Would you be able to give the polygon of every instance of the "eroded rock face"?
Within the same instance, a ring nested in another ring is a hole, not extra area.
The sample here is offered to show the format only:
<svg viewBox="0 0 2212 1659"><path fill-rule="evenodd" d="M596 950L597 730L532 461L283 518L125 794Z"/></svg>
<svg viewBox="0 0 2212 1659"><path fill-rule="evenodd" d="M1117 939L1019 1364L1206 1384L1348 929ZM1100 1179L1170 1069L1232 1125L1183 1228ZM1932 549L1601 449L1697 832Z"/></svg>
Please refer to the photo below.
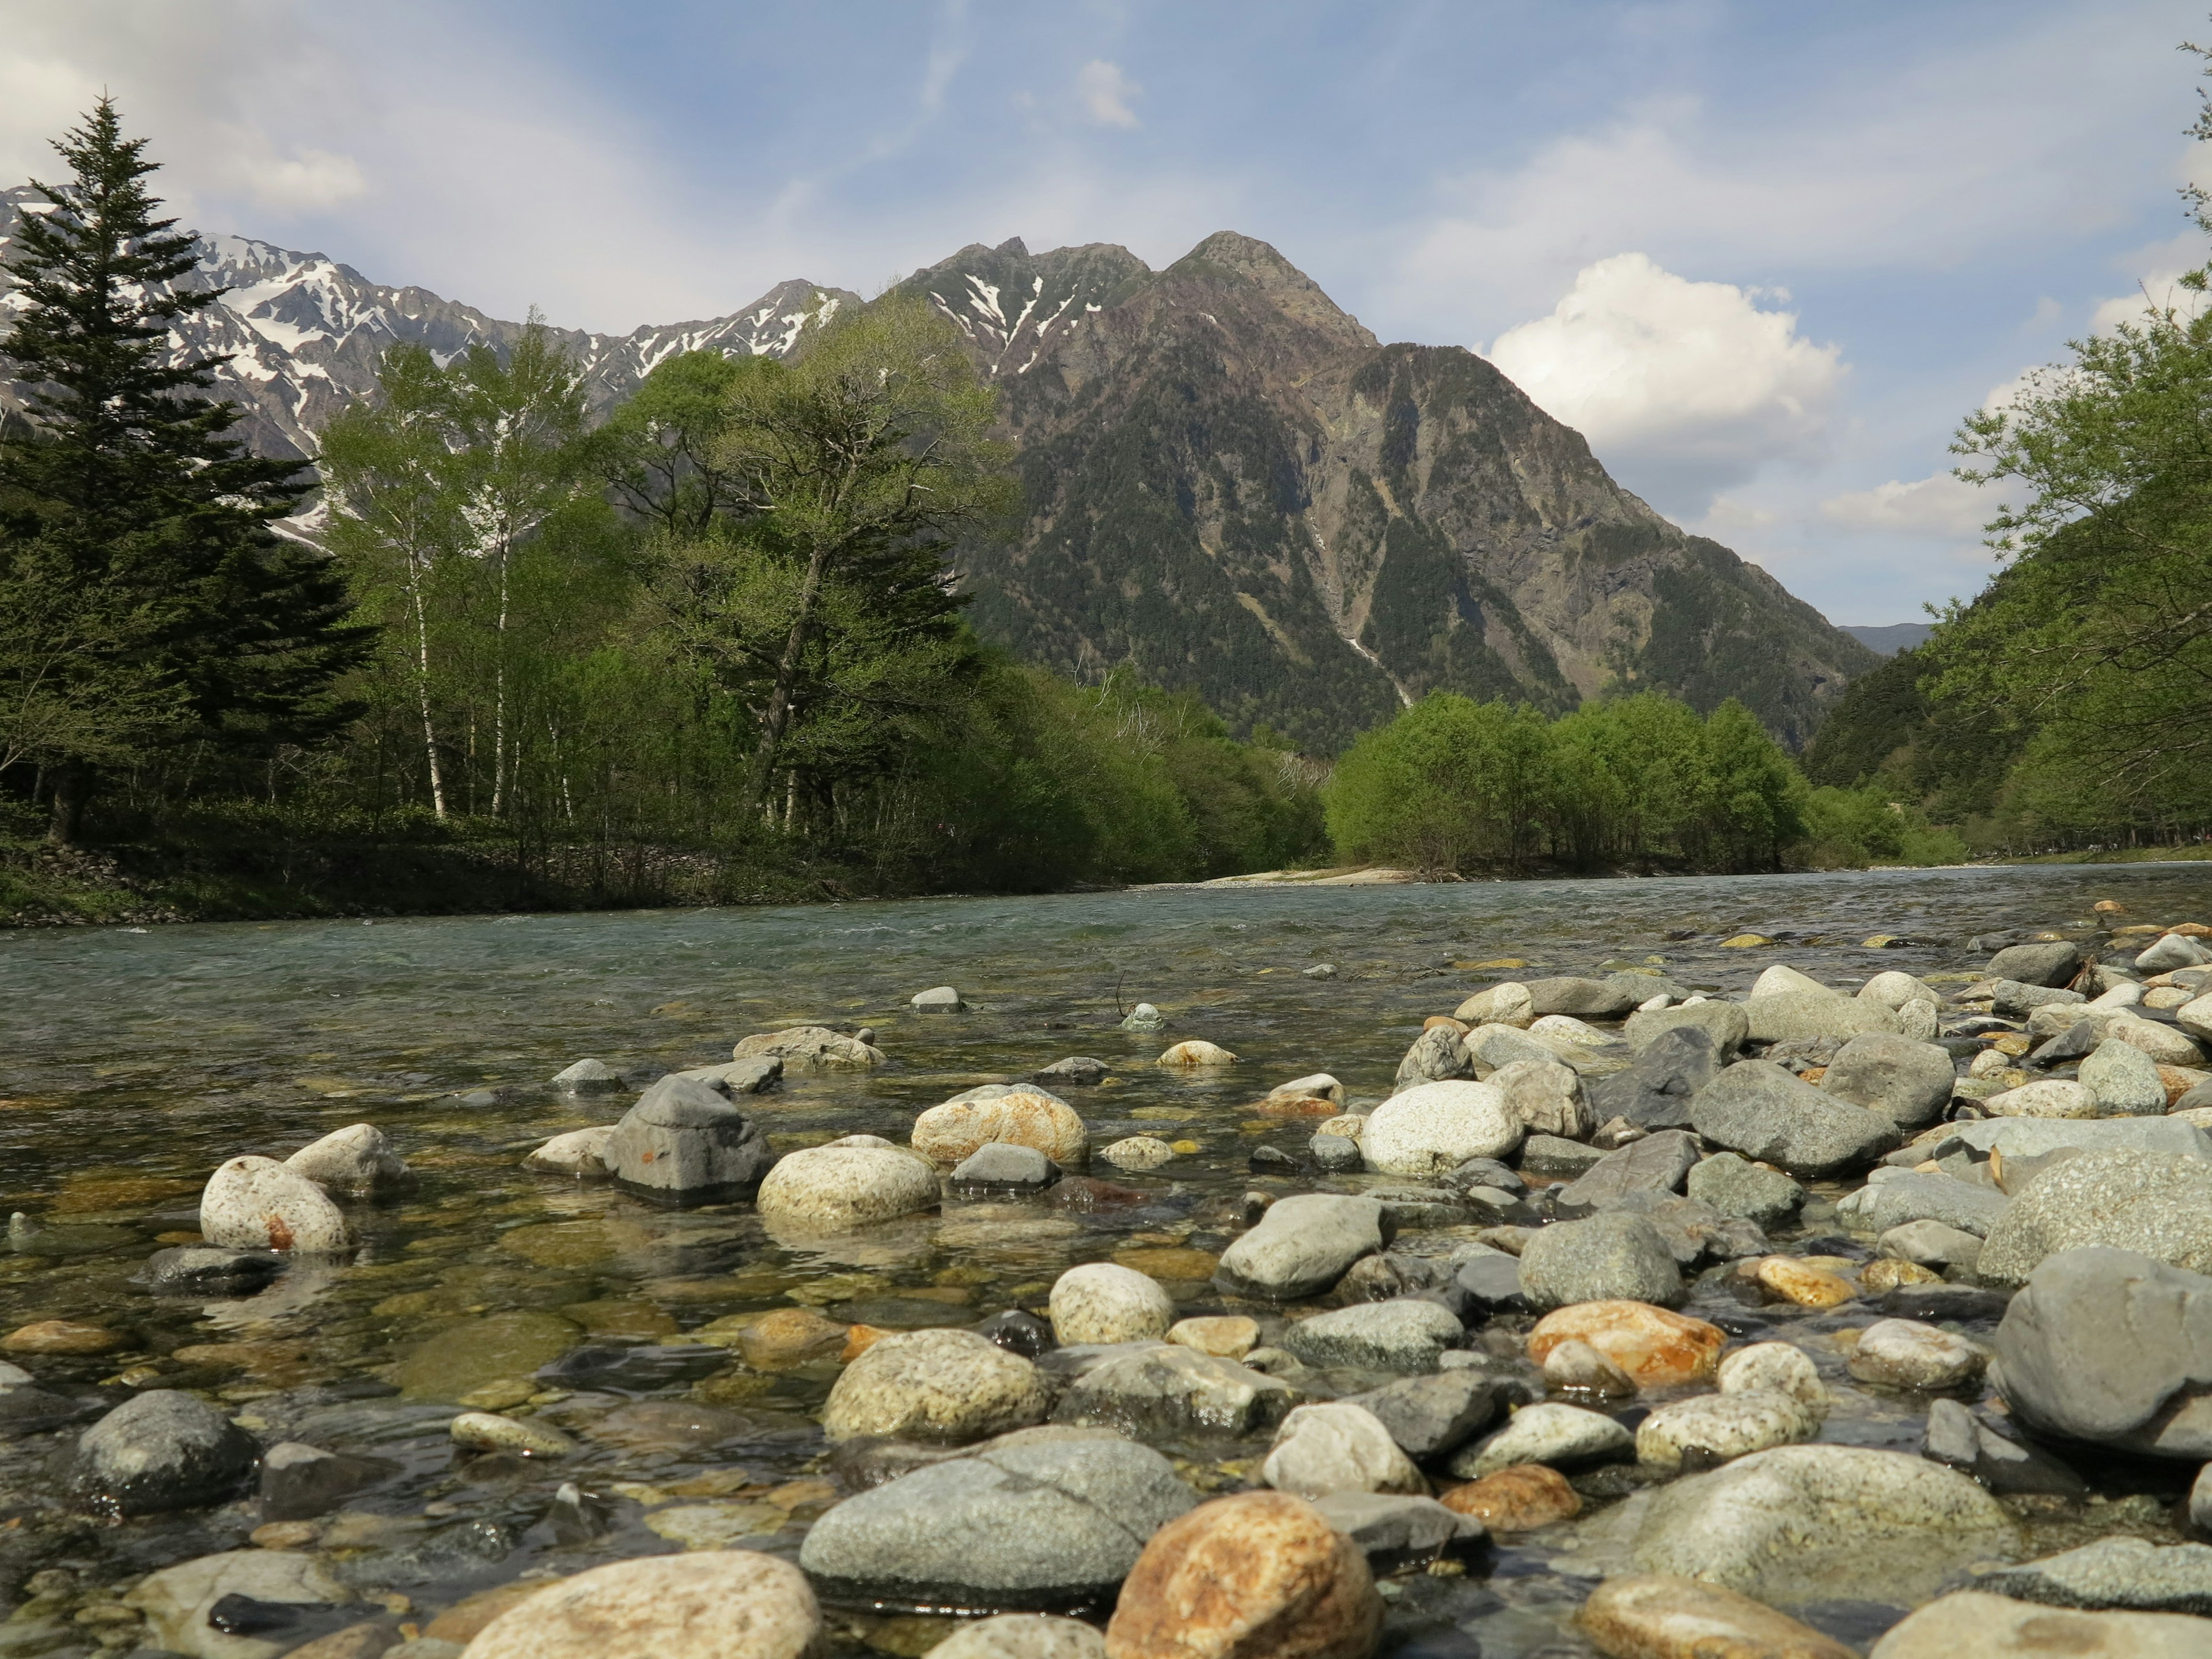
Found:
<svg viewBox="0 0 2212 1659"><path fill-rule="evenodd" d="M1383 1607L1362 1551L1308 1503L1285 1493L1254 1492L1215 1500L1194 1510L1154 1534L1123 1585L1106 1636L1110 1659L1363 1659L1373 1655L1379 1643Z"/></svg>
<svg viewBox="0 0 2212 1659"><path fill-rule="evenodd" d="M918 1470L840 1503L814 1524L800 1549L800 1563L818 1582L857 1596L918 1607L952 1606L1007 1611L1103 1606L1137 1562L1145 1540L1192 1510L1196 1498L1158 1452L1116 1437L1018 1439Z"/></svg>
<svg viewBox="0 0 2212 1659"><path fill-rule="evenodd" d="M644 1557L612 1563L557 1582L495 1618L467 1646L472 1659L716 1659L738 1653L749 1659L819 1659L828 1645L814 1594L803 1572L782 1559L753 1550L705 1550L679 1555Z"/></svg>
<svg viewBox="0 0 2212 1659"><path fill-rule="evenodd" d="M872 1433L953 1444L969 1443L1041 1421L1050 1406L1049 1392L1032 1363L999 1346L975 1331L933 1329L895 1334L878 1340L845 1369L832 1389L822 1416L824 1431L833 1441Z"/></svg>
<svg viewBox="0 0 2212 1659"><path fill-rule="evenodd" d="M1834 1598L1909 1602L1929 1595L1952 1574L1978 1562L2010 1559L2017 1549L2016 1528L2002 1508L1972 1480L1944 1467L1900 1453L1822 1444L1784 1446L1753 1454L1712 1472L1682 1480L1657 1492L1639 1525L1632 1548L1638 1565L1650 1571L1699 1578L1771 1604L1789 1606Z"/></svg>
<svg viewBox="0 0 2212 1659"><path fill-rule="evenodd" d="M2007 1309L1996 1339L1999 1390L2021 1423L2045 1433L2143 1453L2199 1461L2212 1456L2212 1279L2118 1248L2088 1247L2057 1253L2039 1264Z"/></svg>

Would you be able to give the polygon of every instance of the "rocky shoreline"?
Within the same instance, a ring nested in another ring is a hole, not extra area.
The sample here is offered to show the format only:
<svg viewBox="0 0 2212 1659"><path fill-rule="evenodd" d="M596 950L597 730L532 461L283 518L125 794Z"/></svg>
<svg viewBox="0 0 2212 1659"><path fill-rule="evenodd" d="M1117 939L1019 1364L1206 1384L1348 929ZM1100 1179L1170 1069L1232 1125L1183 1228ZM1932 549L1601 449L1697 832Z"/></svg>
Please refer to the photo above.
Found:
<svg viewBox="0 0 2212 1659"><path fill-rule="evenodd" d="M739 1041L727 1061L654 1077L617 1117L507 1149L540 1185L530 1206L452 1203L398 1250L382 1241L424 1200L405 1135L356 1123L282 1157L229 1156L135 1272L132 1296L198 1321L191 1340L156 1340L91 1295L0 1338L0 1656L182 1654L204 1659L878 1654L1053 1659L1413 1654L1636 1658L2212 1654L2212 927L2138 924L2109 903L2095 934L2007 942L1966 972L1832 984L1778 962L1733 997L1650 969L1503 981L1435 1012L1376 1098L1321 1070L1276 1084L1213 1042L1158 1038L1158 1073L1248 1092L1249 1180L1216 1192L1177 1179L1200 1148L1169 1121L1108 1109L1118 1065L1082 1055L956 1092L892 1133L775 1133L781 1094L828 1078L851 1085L846 1126L893 1127L860 1101L896 1049L867 1029L790 1026ZM341 1318L310 1339L271 1336L301 1308L429 1322L393 1364L337 1363ZM82 1229L24 1212L9 1243L57 1283ZM637 1079L582 1059L550 1085L579 1109L626 1098ZM645 1294L609 1299L592 1275L627 1252L660 1264ZM915 1017L957 1018L958 990L916 995ZM508 1267L485 1273L458 1252L491 1237Z"/></svg>

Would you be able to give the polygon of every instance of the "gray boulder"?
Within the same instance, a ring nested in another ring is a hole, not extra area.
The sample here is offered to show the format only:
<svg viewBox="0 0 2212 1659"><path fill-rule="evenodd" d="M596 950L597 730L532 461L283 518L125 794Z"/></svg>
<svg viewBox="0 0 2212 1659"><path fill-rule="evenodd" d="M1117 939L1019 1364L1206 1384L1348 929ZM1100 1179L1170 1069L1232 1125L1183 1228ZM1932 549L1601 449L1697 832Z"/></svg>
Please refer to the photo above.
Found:
<svg viewBox="0 0 2212 1659"><path fill-rule="evenodd" d="M1470 1079L1474 1075L1474 1060L1468 1051L1462 1034L1454 1026L1442 1025L1426 1028L1408 1048L1395 1073L1394 1088L1400 1091L1425 1082Z"/></svg>
<svg viewBox="0 0 2212 1659"><path fill-rule="evenodd" d="M765 1092L782 1078L786 1060L779 1055L762 1055L684 1070L676 1075L703 1084L728 1097Z"/></svg>
<svg viewBox="0 0 2212 1659"><path fill-rule="evenodd" d="M1802 1081L1784 1067L1765 1060L1738 1062L1724 1070L1692 1102L1692 1127L1708 1141L1782 1169L1792 1176L1820 1177L1865 1166L1895 1141L1898 1131L1887 1115L1851 1104ZM1838 998L1866 1008L1875 1006Z"/></svg>
<svg viewBox="0 0 2212 1659"><path fill-rule="evenodd" d="M1871 1183L1840 1200L1838 1212L1855 1230L1881 1234L1914 1222L1938 1222L1948 1227L1984 1237L2010 1209L2013 1200L1996 1188L1941 1175L1905 1171Z"/></svg>
<svg viewBox="0 0 2212 1659"><path fill-rule="evenodd" d="M1750 997L1743 1006L1752 1042L1771 1042L1827 1037L1841 1042L1864 1032L1897 1032L1900 1028L1900 1014L1875 1002L1820 988L1783 990Z"/></svg>
<svg viewBox="0 0 2212 1659"><path fill-rule="evenodd" d="M1992 980L2007 979L2038 987L2056 988L2067 986L2078 974L2083 958L2075 945L2060 940L2018 945L1996 951L1984 969L1985 976Z"/></svg>
<svg viewBox="0 0 2212 1659"><path fill-rule="evenodd" d="M1638 1047L1630 1066L1590 1085L1589 1091L1592 1111L1601 1123L1620 1116L1646 1129L1678 1128L1688 1124L1691 1098L1716 1076L1721 1062L1711 1033L1702 1025L1686 1024L1662 1030Z"/></svg>
<svg viewBox="0 0 2212 1659"><path fill-rule="evenodd" d="M1460 1370L1410 1377L1369 1392L1348 1396L1348 1402L1364 1407L1382 1423L1397 1445L1418 1463L1443 1456L1490 1425L1500 1411L1498 1383L1476 1371Z"/></svg>
<svg viewBox="0 0 2212 1659"><path fill-rule="evenodd" d="M2169 933L2160 937L2135 958L2135 968L2146 974L2166 973L2212 963L2212 953L2197 939L2184 935Z"/></svg>
<svg viewBox="0 0 2212 1659"><path fill-rule="evenodd" d="M1610 1415L1555 1401L1547 1401L1522 1407L1498 1431L1450 1458L1448 1473L1462 1479L1477 1479L1502 1468L1530 1462L1571 1468L1632 1456L1636 1444L1631 1431Z"/></svg>
<svg viewBox="0 0 2212 1659"><path fill-rule="evenodd" d="M1688 1195L1702 1201L1722 1217L1746 1219L1765 1228L1785 1220L1801 1207L1806 1197L1805 1189L1784 1173L1755 1164L1735 1152L1721 1152L1701 1160L1690 1170L1684 1184Z"/></svg>
<svg viewBox="0 0 2212 1659"><path fill-rule="evenodd" d="M710 1085L678 1076L670 1076L653 1084L618 1123L603 1157L619 1184L653 1197L702 1202L756 1188L774 1158L768 1140L753 1122Z"/></svg>
<svg viewBox="0 0 2212 1659"><path fill-rule="evenodd" d="M157 1293L228 1297L252 1294L266 1287L285 1269L284 1257L275 1251L186 1245L163 1249L149 1258L135 1279Z"/></svg>
<svg viewBox="0 0 2212 1659"><path fill-rule="evenodd" d="M2079 993L2001 978L1990 983L1990 993L1996 1012L2016 1018L2027 1016L2041 1008L2078 1006L2088 1000Z"/></svg>
<svg viewBox="0 0 2212 1659"><path fill-rule="evenodd" d="M564 1092L580 1094L618 1091L624 1085L623 1074L595 1058L579 1060L550 1079L552 1085Z"/></svg>
<svg viewBox="0 0 2212 1659"><path fill-rule="evenodd" d="M2095 1097L2100 1117L2160 1115L2166 1111L2166 1094L2155 1062L2142 1049L2118 1038L2107 1037L2081 1063L2077 1076Z"/></svg>
<svg viewBox="0 0 2212 1659"><path fill-rule="evenodd" d="M1010 1142L988 1143L954 1168L950 1177L956 1189L964 1192L1040 1190L1060 1180L1062 1172L1058 1165L1041 1150Z"/></svg>
<svg viewBox="0 0 2212 1659"><path fill-rule="evenodd" d="M2111 1246L2199 1273L2212 1272L2212 1164L2200 1158L2121 1150L2086 1152L2046 1168L2030 1181L1990 1230L1977 1271L1985 1281L2009 1285L2025 1282L2047 1256L2087 1246Z"/></svg>
<svg viewBox="0 0 2212 1659"><path fill-rule="evenodd" d="M2123 1249L2092 1247L2063 1250L2042 1261L2007 1309L1995 1339L1998 1388L2015 1418L2032 1431L2159 1456L2202 1461L2212 1456L2212 1279Z"/></svg>
<svg viewBox="0 0 2212 1659"><path fill-rule="evenodd" d="M1883 1231L1877 1241L1877 1255L1882 1258L1904 1261L1939 1272L1954 1268L1971 1273L1978 1264L1984 1240L1973 1232L1948 1225L1930 1218L1905 1223Z"/></svg>
<svg viewBox="0 0 2212 1659"><path fill-rule="evenodd" d="M949 985L934 988L918 993L910 999L910 1006L919 1012L954 1012L964 1011L967 1006L957 989Z"/></svg>
<svg viewBox="0 0 2212 1659"><path fill-rule="evenodd" d="M69 1476L75 1495L103 1513L131 1516L209 1506L234 1497L251 1484L261 1451L257 1441L216 1407L191 1395L158 1389L137 1395L108 1413L79 1437Z"/></svg>
<svg viewBox="0 0 2212 1659"><path fill-rule="evenodd" d="M1095 1360L1086 1360L1053 1413L1057 1422L1103 1427L1144 1438L1182 1438L1195 1435L1244 1435L1263 1431L1280 1420L1297 1401L1296 1394L1283 1382L1220 1357L1207 1355L1176 1343L1135 1343L1103 1351Z"/></svg>
<svg viewBox="0 0 2212 1659"><path fill-rule="evenodd" d="M1367 1556L1372 1569L1389 1571L1474 1547L1486 1540L1487 1531L1475 1517L1457 1514L1433 1498L1400 1493L1337 1491L1312 1500L1313 1504L1334 1530L1347 1538Z"/></svg>
<svg viewBox="0 0 2212 1659"><path fill-rule="evenodd" d="M2069 1468L2051 1455L1997 1433L1957 1400L1938 1398L1930 1405L1923 1455L1967 1474L1997 1495L2043 1495L2080 1499L2089 1495L2087 1483Z"/></svg>
<svg viewBox="0 0 2212 1659"><path fill-rule="evenodd" d="M1437 1302L1410 1297L1353 1305L1296 1322L1285 1333L1279 1346L1308 1365L1408 1371L1435 1371L1442 1352L1461 1346L1465 1334L1460 1320Z"/></svg>
<svg viewBox="0 0 2212 1659"><path fill-rule="evenodd" d="M1657 1040L1664 1032L1679 1029L1696 1029L1703 1031L1712 1042L1717 1057L1724 1061L1735 1054L1750 1037L1749 1018L1741 1004L1712 1000L1693 1005L1653 1011L1640 1011L1629 1017L1623 1032L1632 1048L1639 1050Z"/></svg>
<svg viewBox="0 0 2212 1659"><path fill-rule="evenodd" d="M848 1498L814 1522L799 1552L800 1566L832 1597L902 1606L1023 1611L1110 1601L1152 1534L1195 1506L1196 1498L1160 1454L1124 1439L1104 1438L1002 1443L979 1455L938 1463Z"/></svg>
<svg viewBox="0 0 2212 1659"><path fill-rule="evenodd" d="M1517 1265L1522 1291L1531 1308L1547 1309L1593 1301L1628 1299L1668 1306L1679 1305L1685 1297L1684 1280L1672 1249L1650 1218L1638 1213L1617 1212L1543 1227L1526 1242Z"/></svg>
<svg viewBox="0 0 2212 1659"><path fill-rule="evenodd" d="M1694 1135L1672 1128L1648 1135L1605 1156L1589 1170L1557 1194L1562 1206L1583 1209L1605 1208L1633 1192L1679 1192L1688 1172L1698 1162L1700 1152Z"/></svg>
<svg viewBox="0 0 2212 1659"><path fill-rule="evenodd" d="M258 1487L261 1517L265 1522L310 1519L327 1514L349 1497L379 1480L399 1472L399 1465L388 1462L337 1454L301 1442L283 1442L269 1448L261 1463Z"/></svg>
<svg viewBox="0 0 2212 1659"><path fill-rule="evenodd" d="M1369 1198L1315 1194L1285 1197L1269 1207L1257 1225L1232 1242L1220 1259L1214 1282L1228 1293L1286 1302L1313 1295L1333 1286L1358 1259L1380 1250L1388 1241L1382 1205Z"/></svg>
<svg viewBox="0 0 2212 1659"><path fill-rule="evenodd" d="M1363 1166L1363 1158L1357 1140L1349 1136L1316 1133L1309 1139L1308 1156L1316 1169L1328 1173L1346 1173L1360 1170Z"/></svg>
<svg viewBox="0 0 2212 1659"><path fill-rule="evenodd" d="M1607 981L1574 976L1558 976L1526 981L1534 1015L1564 1014L1584 1018L1617 1018L1630 1013L1642 999L1632 999L1626 991Z"/></svg>
<svg viewBox="0 0 2212 1659"><path fill-rule="evenodd" d="M1960 1144L1985 1156L1996 1150L2008 1160L2040 1157L2062 1147L2093 1151L2122 1150L2189 1157L2212 1162L2212 1137L2193 1123L2177 1118L2136 1118L2102 1120L2077 1120L2008 1117L1958 1123L1933 1152L1941 1157Z"/></svg>
<svg viewBox="0 0 2212 1659"><path fill-rule="evenodd" d="M2116 1610L2212 1615L2212 1547L2190 1542L2161 1547L2137 1536L2111 1536L2070 1551L1991 1571L1974 1581L1977 1590L2045 1605L2097 1610Z"/></svg>
<svg viewBox="0 0 2212 1659"><path fill-rule="evenodd" d="M1519 1259L1502 1251L1487 1249L1462 1262L1454 1275L1453 1285L1468 1298L1472 1308L1486 1312L1526 1308L1527 1304L1521 1283Z"/></svg>
<svg viewBox="0 0 2212 1659"><path fill-rule="evenodd" d="M1598 1148L1556 1136L1531 1135L1524 1141L1519 1157L1521 1170L1535 1175L1573 1177L1583 1174L1607 1155Z"/></svg>
<svg viewBox="0 0 2212 1659"><path fill-rule="evenodd" d="M1839 1098L1885 1114L1901 1129L1917 1129L1936 1121L1951 1097L1955 1077L1955 1064L1948 1053L1936 1045L1891 1033L1867 1032L1849 1039L1829 1062L1819 1087Z"/></svg>

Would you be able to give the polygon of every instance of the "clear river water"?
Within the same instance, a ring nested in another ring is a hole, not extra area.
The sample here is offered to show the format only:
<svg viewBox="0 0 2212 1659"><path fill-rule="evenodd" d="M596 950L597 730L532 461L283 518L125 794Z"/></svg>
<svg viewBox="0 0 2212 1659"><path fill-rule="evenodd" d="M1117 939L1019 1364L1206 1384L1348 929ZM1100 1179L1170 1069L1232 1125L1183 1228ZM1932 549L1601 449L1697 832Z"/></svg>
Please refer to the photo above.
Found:
<svg viewBox="0 0 2212 1659"><path fill-rule="evenodd" d="M17 1213L0 1255L0 1332L57 1317L106 1326L125 1340L108 1354L25 1358L43 1385L112 1401L146 1386L203 1389L257 1432L388 1460L389 1472L315 1528L312 1542L368 1608L415 1627L487 1588L685 1542L738 1543L788 1555L838 1488L815 1419L836 1364L752 1370L685 1334L730 1316L794 1304L886 1328L972 1323L1009 1307L1041 1309L1054 1277L1074 1263L1120 1257L1162 1278L1186 1313L1224 1310L1208 1275L1246 1190L1355 1189L1364 1179L1255 1176L1255 1146L1300 1147L1310 1128L1255 1114L1268 1087L1317 1070L1342 1079L1352 1111L1380 1100L1423 1020L1498 980L1650 965L1686 983L1737 992L1775 961L1848 988L1888 967L1934 975L1978 968L1969 939L1992 932L2097 937L2089 906L2109 896L2143 921L2212 920L2212 864L1337 888L1192 889L793 908L27 932L0 935L0 1216ZM1090 1122L1092 1145L1147 1133L1188 1148L1152 1174L1091 1168L1111 1188L1086 1200L963 1201L827 1246L785 1247L742 1204L678 1212L520 1167L538 1140L622 1114L632 1093L571 1098L546 1080L587 1054L643 1081L723 1060L744 1035L804 1022L873 1030L890 1063L872 1073L799 1073L744 1105L783 1150L864 1131L902 1142L917 1112L975 1084L1017 1080L1068 1054L1105 1060L1105 1083L1062 1092ZM258 1295L212 1302L155 1297L132 1280L151 1251L194 1235L199 1188L219 1162L245 1152L284 1155L333 1128L365 1120L384 1129L420 1178L405 1197L353 1213L362 1249L345 1265L296 1265ZM42 1598L0 1632L0 1656L104 1651L73 1613L159 1565L244 1544L261 1519L250 1504L108 1525L70 1516L51 1472L76 1429L0 1443L0 1607ZM1620 1492L1596 1485L1582 1523L1499 1545L1458 1574L1396 1581L1389 1640L1397 1651L1487 1656L1586 1653L1564 1622L1596 1575L1589 1525ZM581 1449L557 1464L457 1454L444 1428L463 1396L501 1399L574 1435ZM1829 1437L1916 1449L1926 1404L1851 1388L1837 1363ZM837 1613L840 1650L921 1654L944 1621L863 1608ZM1167 1447L1202 1491L1253 1480L1265 1441ZM1735 1309L1733 1329L1812 1338L1871 1313ZM1237 1065L1191 1077L1154 1067L1166 1043L1196 1036L1234 1050ZM629 1369L533 1376L574 1351L637 1354ZM949 982L972 1005L962 1014L917 1014L908 998ZM1166 1015L1163 1034L1118 1030L1121 1011L1146 1000ZM1886 1619L1838 1608L1826 1620L1855 1641ZM563 1482L588 1495L590 1526L551 1506ZM1720 941L1748 931L1777 942L1747 951ZM2147 1536L2166 1523L2138 1503Z"/></svg>

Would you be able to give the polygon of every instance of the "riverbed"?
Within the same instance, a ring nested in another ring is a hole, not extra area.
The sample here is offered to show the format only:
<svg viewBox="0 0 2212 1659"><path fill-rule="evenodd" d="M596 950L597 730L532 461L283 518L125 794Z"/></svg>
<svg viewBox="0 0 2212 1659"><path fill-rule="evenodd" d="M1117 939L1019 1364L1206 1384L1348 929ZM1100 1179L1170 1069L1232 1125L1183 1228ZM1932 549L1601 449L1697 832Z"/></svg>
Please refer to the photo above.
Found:
<svg viewBox="0 0 2212 1659"><path fill-rule="evenodd" d="M2099 941L2091 903L2111 897L2148 921L2212 920L2212 867L2165 865L1347 888L1187 890L714 910L180 927L0 934L0 1213L21 1212L0 1256L0 1333L47 1318L106 1326L127 1338L110 1353L26 1360L42 1382L119 1397L150 1387L202 1389L258 1435L386 1459L390 1470L307 1540L374 1612L416 1627L489 1587L675 1547L667 1513L787 1557L838 1490L816 1421L835 1364L757 1370L686 1336L730 1316L795 1305L884 1329L972 1323L1009 1307L1037 1308L1066 1267L1119 1256L1147 1265L1188 1315L1224 1306L1207 1275L1248 1188L1288 1193L1316 1182L1253 1175L1255 1148L1297 1146L1309 1131L1255 1113L1270 1086L1319 1070L1342 1079L1354 1112L1381 1100L1422 1021L1497 981L1650 966L1690 987L1739 994L1778 961L1846 988L1887 968L1935 976L1978 969L1977 937L2044 933ZM520 1167L544 1138L619 1116L635 1092L568 1097L547 1081L577 1058L596 1056L639 1085L664 1072L716 1063L745 1035L804 1023L872 1030L890 1063L869 1073L792 1073L777 1091L744 1101L780 1152L860 1132L903 1143L916 1113L976 1084L1018 1080L1069 1054L1105 1061L1104 1084L1061 1091L1090 1123L1092 1146L1143 1133L1182 1149L1154 1173L1091 1170L1125 1195L1097 1204L964 1202L824 1248L783 1248L742 1204L678 1212ZM346 1266L297 1265L257 1296L210 1302L154 1297L131 1280L150 1252L192 1236L202 1182L228 1157L289 1152L358 1121L380 1126L416 1174L410 1194L353 1213L362 1249ZM64 1435L0 1444L0 1598L22 1601L33 1573L54 1614L0 1627L0 1654L98 1652L73 1610L175 1560L242 1547L260 1519L249 1504L104 1526L70 1517L44 1474ZM1508 1656L1588 1652L1565 1621L1594 1581L1567 1529L1491 1550L1460 1574L1408 1577L1393 1593L1389 1641L1401 1650ZM506 1403L563 1429L582 1449L557 1465L458 1455L445 1431L458 1401L524 1377L538 1388ZM1844 1385L1824 1438L1914 1449L1925 1409ZM924 1652L944 1621L842 1609L832 1624L844 1651ZM1264 1443L1171 1448L1202 1492L1241 1485ZM1165 1043L1195 1037L1235 1051L1236 1066L1177 1075L1152 1065ZM565 1354L652 1356L628 1371L540 1373ZM949 982L971 1006L957 1015L915 1012L912 994ZM1826 1616L1852 1642L1895 1615L1878 1608ZM563 1482L589 1498L591 1525L569 1525L551 1506ZM2130 1526L2172 1542L2157 1504L2137 1503ZM1164 1032L1119 1029L1139 1000L1161 1009Z"/></svg>

